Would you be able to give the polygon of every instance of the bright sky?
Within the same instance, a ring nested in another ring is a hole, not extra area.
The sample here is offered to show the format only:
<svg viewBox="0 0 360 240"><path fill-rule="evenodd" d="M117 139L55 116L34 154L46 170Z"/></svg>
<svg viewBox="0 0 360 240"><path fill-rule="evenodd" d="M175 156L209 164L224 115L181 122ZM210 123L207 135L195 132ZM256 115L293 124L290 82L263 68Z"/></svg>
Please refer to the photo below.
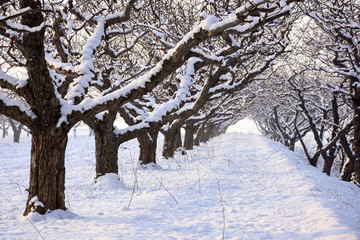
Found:
<svg viewBox="0 0 360 240"><path fill-rule="evenodd" d="M227 130L228 133L233 132L237 132L247 134L261 134L258 130L255 124L252 120L246 118L242 120L241 120L235 124L229 127Z"/></svg>

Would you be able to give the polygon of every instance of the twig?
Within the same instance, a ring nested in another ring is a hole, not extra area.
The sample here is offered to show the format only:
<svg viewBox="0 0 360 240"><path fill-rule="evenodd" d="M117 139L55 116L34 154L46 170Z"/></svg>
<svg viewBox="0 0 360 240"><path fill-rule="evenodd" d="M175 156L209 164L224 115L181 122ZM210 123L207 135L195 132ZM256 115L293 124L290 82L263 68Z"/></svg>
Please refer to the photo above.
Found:
<svg viewBox="0 0 360 240"><path fill-rule="evenodd" d="M24 216L26 220L30 222L30 223L38 233L41 238L41 239L45 240L43 236L42 235L39 230L30 219L26 216ZM8 200L7 201L22 214L21 210L14 204Z"/></svg>
<svg viewBox="0 0 360 240"><path fill-rule="evenodd" d="M20 184L13 181L11 180L13 179L10 179L10 183L16 185L18 186L16 187L18 187L22 197L23 195L21 188L22 186L25 190L27 188L25 186Z"/></svg>
<svg viewBox="0 0 360 240"><path fill-rule="evenodd" d="M168 193L174 200L175 201L177 206L179 206L179 204L177 200L175 198L169 191L162 183L158 178L154 176L154 177L160 184Z"/></svg>
<svg viewBox="0 0 360 240"><path fill-rule="evenodd" d="M131 160L130 158L131 163L134 176L136 185L138 190L139 190L139 187L137 177L137 170L135 169L134 164L132 160L132 158L133 160L132 155L130 150L130 156Z"/></svg>
<svg viewBox="0 0 360 240"><path fill-rule="evenodd" d="M128 205L128 207L129 209L131 204L135 191L136 183L137 181L135 177L133 188L132 194Z"/></svg>
<svg viewBox="0 0 360 240"><path fill-rule="evenodd" d="M218 180L218 186L220 199L222 208L223 220L223 227L222 236L222 240L224 240L225 236L225 229L226 225L225 218L225 211L224 202L222 196L220 184L220 180Z"/></svg>

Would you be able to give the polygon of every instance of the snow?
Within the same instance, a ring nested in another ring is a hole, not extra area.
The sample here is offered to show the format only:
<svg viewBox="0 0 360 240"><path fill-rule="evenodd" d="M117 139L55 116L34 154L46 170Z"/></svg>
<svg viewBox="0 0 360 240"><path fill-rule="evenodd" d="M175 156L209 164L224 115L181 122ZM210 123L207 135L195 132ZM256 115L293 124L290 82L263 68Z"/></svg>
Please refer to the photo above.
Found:
<svg viewBox="0 0 360 240"><path fill-rule="evenodd" d="M227 129L227 133L231 133L236 132L246 134L261 134L257 128L255 122L250 119L246 118L239 121L235 124L231 126Z"/></svg>
<svg viewBox="0 0 360 240"><path fill-rule="evenodd" d="M14 106L18 107L19 110L24 113L29 117L32 119L35 119L37 117L35 113L34 113L23 103L19 101L13 100L13 99L6 96L0 92L0 101L1 101L7 106L12 107L10 106Z"/></svg>
<svg viewBox="0 0 360 240"><path fill-rule="evenodd" d="M119 153L119 175L111 174L102 177L95 182L94 137L87 137L87 127L78 130L78 139L69 134L69 142L66 154L66 199L67 211L54 211L44 216L34 213L26 217L21 216L27 197L25 189L28 184L29 172L30 138L23 135L20 144L11 143L11 136L0 140L0 239L46 239L93 239L222 239L223 227L225 216L225 239L360 239L360 231L358 224L360 220L360 189L351 183L347 183L321 173L319 169L309 166L301 151L291 152L281 145L271 141L259 134L229 133L211 140L184 155L177 154L174 159L167 160L158 158L158 165L144 168L137 165L138 143L134 140L121 145ZM162 139L160 137L158 153L160 157Z"/></svg>

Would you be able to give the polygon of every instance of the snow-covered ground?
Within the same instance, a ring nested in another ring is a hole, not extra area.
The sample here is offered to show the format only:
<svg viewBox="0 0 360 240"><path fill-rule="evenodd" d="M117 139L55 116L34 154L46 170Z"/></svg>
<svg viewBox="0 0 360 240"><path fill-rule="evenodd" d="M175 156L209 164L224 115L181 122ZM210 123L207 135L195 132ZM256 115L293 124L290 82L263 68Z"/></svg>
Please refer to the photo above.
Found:
<svg viewBox="0 0 360 240"><path fill-rule="evenodd" d="M211 140L185 155L176 155L175 159L167 160L159 158L158 165L144 169L137 165L137 141L132 141L121 147L119 155L119 182L114 175L107 175L94 184L95 167L93 138L79 134L78 138L73 138L71 132L66 157L66 199L68 211L55 211L45 216L33 214L27 217L22 216L26 199L25 188L28 186L30 139L23 136L21 144L11 143L11 138L0 139L0 239L204 239L222 239L224 233L225 239L300 239L360 239L360 188L323 174L319 170L309 166L300 152L291 152L279 144L273 142L258 134L229 133Z"/></svg>

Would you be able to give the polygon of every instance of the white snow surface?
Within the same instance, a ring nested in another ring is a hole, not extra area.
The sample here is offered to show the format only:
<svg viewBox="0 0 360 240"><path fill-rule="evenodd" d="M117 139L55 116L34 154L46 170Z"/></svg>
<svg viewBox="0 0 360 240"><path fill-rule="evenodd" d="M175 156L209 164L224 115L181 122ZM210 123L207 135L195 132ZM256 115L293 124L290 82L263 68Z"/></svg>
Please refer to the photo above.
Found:
<svg viewBox="0 0 360 240"><path fill-rule="evenodd" d="M184 155L177 154L174 159L167 160L158 158L158 165L141 167L137 164L138 144L135 140L121 146L119 153L119 175L109 174L94 182L95 168L94 142L93 137L80 136L79 131L76 139L69 133L69 142L66 154L66 197L67 211L56 210L46 215L31 214L28 218L22 216L27 196L26 190L29 175L30 138L24 136L20 144L11 143L11 136L0 140L0 239L205 239L222 239L225 216L224 239L342 239L351 240L360 239L360 188L333 177L329 177L309 165L301 152L291 152L281 145L271 141L258 134L229 133L213 139ZM138 181L134 189L135 174ZM133 188L135 191L129 206ZM160 157L161 138L158 151Z"/></svg>

